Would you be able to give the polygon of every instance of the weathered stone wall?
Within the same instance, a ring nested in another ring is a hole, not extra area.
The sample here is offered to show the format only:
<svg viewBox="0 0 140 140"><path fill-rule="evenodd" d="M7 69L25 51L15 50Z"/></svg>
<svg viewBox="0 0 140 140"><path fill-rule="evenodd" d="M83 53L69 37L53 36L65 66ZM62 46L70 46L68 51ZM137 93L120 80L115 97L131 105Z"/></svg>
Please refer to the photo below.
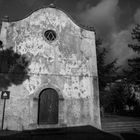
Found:
<svg viewBox="0 0 140 140"><path fill-rule="evenodd" d="M32 14L26 18L22 20L14 22L3 22L2 26L0 39L4 42L5 49L12 46L14 51L26 56L30 63L28 73L30 78L24 81L22 85L15 86L15 84L7 89L11 91L11 98L7 101L6 109L5 128L19 130L26 129L30 127L35 128L40 127L37 126L38 104L38 96L45 84L46 88L51 86L55 89L59 89L60 94L63 98L62 101L60 98L59 117L60 115L58 127L62 124L69 126L75 125L92 124L96 127L100 128L99 103L98 91L97 80L93 82L93 78L97 78L97 66L96 57L95 40L95 36L94 32L83 29L78 26L65 14L61 11L57 9L51 8L45 8L37 11ZM48 42L44 36L44 32L50 29L56 31L57 37L53 42ZM2 106L1 104L2 100L0 100L0 110L2 110Z"/></svg>

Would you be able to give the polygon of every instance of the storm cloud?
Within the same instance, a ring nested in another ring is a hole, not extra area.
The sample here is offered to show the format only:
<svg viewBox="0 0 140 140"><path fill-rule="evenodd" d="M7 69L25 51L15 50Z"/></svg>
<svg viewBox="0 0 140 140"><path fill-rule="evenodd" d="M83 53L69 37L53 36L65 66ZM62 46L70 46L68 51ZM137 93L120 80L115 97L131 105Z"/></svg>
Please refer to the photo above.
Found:
<svg viewBox="0 0 140 140"><path fill-rule="evenodd" d="M140 24L140 9L139 7L136 11L135 15L134 16L134 20L136 24Z"/></svg>
<svg viewBox="0 0 140 140"><path fill-rule="evenodd" d="M119 0L101 0L101 2L97 4L98 5L92 7L88 7L86 10L81 12L80 17L80 18L82 22L91 26L94 26L98 36L101 36L99 37L103 38L103 46L107 48L109 53L107 54L106 58L106 62L108 63L117 58L117 63L119 66L126 67L127 65L127 59L134 57L136 55L134 51L129 48L128 49L128 44L132 43L131 35L132 29L136 23L140 23L140 9L137 9L135 14L133 16L133 24L128 25L125 29L120 29L118 22L122 11L120 7L119 6Z"/></svg>
<svg viewBox="0 0 140 140"><path fill-rule="evenodd" d="M135 41L133 40L132 39L132 35L131 37L132 30L135 26L136 24L140 24L140 11L139 7L136 11L136 12L133 17L133 23L129 25L129 26L125 28L127 29L122 30L119 32L117 32L112 35L112 39L113 39L112 43L110 47L111 49L109 55L110 53L111 59L114 55L114 57L118 58L118 65L121 65L125 67L127 65L127 61L128 59L136 57L137 55L132 49L128 47L128 44L131 44ZM109 60L109 56L107 56L108 61Z"/></svg>
<svg viewBox="0 0 140 140"><path fill-rule="evenodd" d="M88 25L89 24L90 26L94 26L96 29L99 34L100 32L100 35L104 36L105 34L108 35L116 30L116 19L119 15L119 11L118 2L120 1L116 0L103 0L95 6L91 7L87 7L87 9L80 14L80 18L84 24Z"/></svg>

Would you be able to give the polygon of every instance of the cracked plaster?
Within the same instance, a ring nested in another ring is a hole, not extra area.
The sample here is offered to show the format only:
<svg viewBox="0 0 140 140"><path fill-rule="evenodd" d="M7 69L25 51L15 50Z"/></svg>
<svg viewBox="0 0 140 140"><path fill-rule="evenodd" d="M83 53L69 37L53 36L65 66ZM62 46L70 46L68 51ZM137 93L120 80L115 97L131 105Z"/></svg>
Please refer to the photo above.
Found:
<svg viewBox="0 0 140 140"><path fill-rule="evenodd" d="M42 81L41 73L42 74L62 75L66 78L70 76L74 84L69 85L69 84L65 82L63 90L66 96L76 97L80 96L84 97L89 96L88 88L87 87L90 81L90 76L94 76L93 75L92 71L96 70L91 63L91 61L96 61L93 59L97 56L93 56L95 51L94 46L95 45L93 41L94 37L93 32L83 30L81 31L79 27L72 22L63 12L49 8L47 9L42 9L34 13L30 16L22 20L17 22L9 23L7 34L7 42L14 42L15 46L15 51L30 58L30 62L29 69L30 79L26 80L23 84L29 92L29 94L33 94L37 87L41 85ZM45 39L44 35L44 31L49 29L53 29L57 35L57 39L53 42L49 42ZM80 81L78 77L74 78L72 76L83 76L83 79Z"/></svg>
<svg viewBox="0 0 140 140"><path fill-rule="evenodd" d="M84 99L87 101L83 101L89 109L89 112L83 111L86 112L83 119L86 123L86 120L90 122L93 117L92 108L98 108L98 105L93 107L93 101L92 99L94 95L93 87L92 78L97 76L97 66L96 57L95 40L95 36L94 32L88 31L77 26L66 14L61 11L57 9L49 8L45 8L37 11L32 14L28 17L22 20L15 22L3 23L0 38L3 41L6 48L12 45L14 51L26 56L30 62L28 74L30 78L23 82L22 91L29 95L33 95L38 89L42 84L48 84L55 85L59 88L62 93L63 97L68 100L69 105L72 109L65 107L67 109L67 112L72 112L73 119L68 117L68 120L63 120L66 122L73 125L76 120L78 125L81 123L77 120L81 117L81 111L80 103L75 101L76 102L71 103L70 99ZM57 37L55 41L51 42L47 41L44 36L44 32L51 29L56 31ZM22 123L30 113L26 116L21 112ZM27 108L28 105L23 106L23 110L30 112L31 110ZM28 122L25 121L23 127L27 126ZM32 108L34 107L34 103L30 102ZM100 127L98 121L96 127ZM20 123L17 129L21 129ZM14 99L19 102L21 100L19 99ZM33 122L32 117L29 121ZM15 92L13 88L12 89L13 93ZM28 98L28 95L24 99ZM21 119L19 117L18 121ZM98 109L95 111L98 112ZM88 116L88 118L85 117Z"/></svg>

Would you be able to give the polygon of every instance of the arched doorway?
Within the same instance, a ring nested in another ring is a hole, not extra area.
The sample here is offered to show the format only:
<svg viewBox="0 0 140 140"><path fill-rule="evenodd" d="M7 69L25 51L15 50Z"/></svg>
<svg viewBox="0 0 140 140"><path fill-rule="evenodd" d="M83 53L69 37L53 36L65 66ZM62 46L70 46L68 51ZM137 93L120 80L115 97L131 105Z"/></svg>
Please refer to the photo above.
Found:
<svg viewBox="0 0 140 140"><path fill-rule="evenodd" d="M57 91L51 88L46 88L48 89L45 89L40 93L39 98L38 119L38 124L57 124L58 122L58 107L59 97Z"/></svg>

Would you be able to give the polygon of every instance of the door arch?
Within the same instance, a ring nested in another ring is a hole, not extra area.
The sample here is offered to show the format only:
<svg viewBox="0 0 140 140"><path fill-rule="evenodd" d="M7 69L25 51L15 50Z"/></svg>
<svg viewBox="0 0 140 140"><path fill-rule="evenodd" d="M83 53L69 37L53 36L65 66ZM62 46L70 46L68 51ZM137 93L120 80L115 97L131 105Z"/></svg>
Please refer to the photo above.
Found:
<svg viewBox="0 0 140 140"><path fill-rule="evenodd" d="M59 97L57 91L51 88L46 88L48 89L45 89L41 92L39 96L38 117L38 124L57 124L58 122L58 109Z"/></svg>

